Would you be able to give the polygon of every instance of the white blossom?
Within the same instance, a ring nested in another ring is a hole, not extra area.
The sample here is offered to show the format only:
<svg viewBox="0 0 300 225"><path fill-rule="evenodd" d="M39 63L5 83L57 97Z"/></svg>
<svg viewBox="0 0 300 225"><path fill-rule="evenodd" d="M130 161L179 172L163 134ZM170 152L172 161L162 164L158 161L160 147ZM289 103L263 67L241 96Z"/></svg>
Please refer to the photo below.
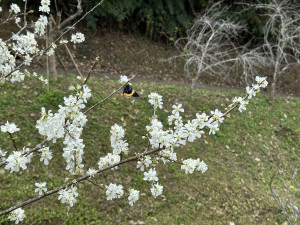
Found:
<svg viewBox="0 0 300 225"><path fill-rule="evenodd" d="M154 109L160 108L161 110L162 108L163 103L162 100L162 96L156 93L151 93L148 95L149 101L149 102L152 106L153 104Z"/></svg>
<svg viewBox="0 0 300 225"><path fill-rule="evenodd" d="M217 121L221 123L222 123L224 119L223 114L224 113L220 112L217 108L215 111L211 111L212 117L212 119Z"/></svg>
<svg viewBox="0 0 300 225"><path fill-rule="evenodd" d="M180 112L184 112L184 109L182 108L182 104L177 104L179 105L174 105L172 106L173 110L172 109L172 114L179 116Z"/></svg>
<svg viewBox="0 0 300 225"><path fill-rule="evenodd" d="M138 161L137 164L137 168L140 168L141 171L144 171L145 167L149 167L152 163L151 157L149 156L145 156L145 157Z"/></svg>
<svg viewBox="0 0 300 225"><path fill-rule="evenodd" d="M41 6L39 7L39 11L47 13L50 13L50 6L49 8L50 4L50 0L41 0Z"/></svg>
<svg viewBox="0 0 300 225"><path fill-rule="evenodd" d="M128 198L129 202L129 205L133 206L133 205L139 198L139 192L138 190L130 189L129 188L129 192L130 194Z"/></svg>
<svg viewBox="0 0 300 225"><path fill-rule="evenodd" d="M87 170L87 175L91 176L89 177L93 177L97 174L97 170L93 169L94 168L89 168L88 172Z"/></svg>
<svg viewBox="0 0 300 225"><path fill-rule="evenodd" d="M118 155L113 154L109 153L108 152L107 156L103 157L101 157L98 163L99 169L102 169L108 166L114 165L115 164L119 162L120 162L120 156ZM117 168L115 167L113 168L112 169L112 170Z"/></svg>
<svg viewBox="0 0 300 225"><path fill-rule="evenodd" d="M160 195L161 195L163 190L163 186L159 185L159 183L155 183L157 184L153 184L151 188L151 192L152 194L155 198Z"/></svg>
<svg viewBox="0 0 300 225"><path fill-rule="evenodd" d="M35 30L34 32L39 35L42 36L45 34L45 30L48 23L47 16L40 15L39 19L35 22Z"/></svg>
<svg viewBox="0 0 300 225"><path fill-rule="evenodd" d="M120 78L119 83L122 84L126 84L129 80L127 76L125 75L121 75ZM127 83L130 85L131 85L131 83Z"/></svg>
<svg viewBox="0 0 300 225"><path fill-rule="evenodd" d="M44 161L44 164L47 165L49 164L49 162L52 158L52 153L49 148L50 147L44 147L39 150L41 152L41 156L40 161Z"/></svg>
<svg viewBox="0 0 300 225"><path fill-rule="evenodd" d="M197 159L197 171L201 171L202 173L206 172L206 171L208 168L205 162L203 161L201 161L201 163L199 159Z"/></svg>
<svg viewBox="0 0 300 225"><path fill-rule="evenodd" d="M151 168L148 172L144 172L144 176L143 180L148 181L158 181L157 173L155 169Z"/></svg>
<svg viewBox="0 0 300 225"><path fill-rule="evenodd" d="M19 208L15 210L10 213L8 217L9 220L15 222L15 224L19 224L20 221L24 221L23 220L26 216L23 209L21 208Z"/></svg>
<svg viewBox="0 0 300 225"><path fill-rule="evenodd" d="M20 9L18 5L16 4L11 4L10 9L11 10L15 13L15 14L20 13L21 10Z"/></svg>
<svg viewBox="0 0 300 225"><path fill-rule="evenodd" d="M12 134L20 130L14 123L9 123L7 120L6 124L1 126L1 130L4 134L5 133L7 132Z"/></svg>
<svg viewBox="0 0 300 225"><path fill-rule="evenodd" d="M77 189L78 188L72 185L69 189L63 189L58 192L59 196L58 195L58 200L61 200L62 203L65 203L71 206L72 207L77 201L76 197L78 196Z"/></svg>
<svg viewBox="0 0 300 225"><path fill-rule="evenodd" d="M22 155L22 151L13 151L6 160L6 164L5 169L10 170L10 173L15 172L19 172L20 168L24 169L23 170L27 169L27 165L25 165L31 161L30 158L32 155L33 154L26 156L23 153Z"/></svg>
<svg viewBox="0 0 300 225"><path fill-rule="evenodd" d="M210 128L209 135L214 134L217 132L215 131L219 131L219 124L215 122L216 123L208 124L209 130Z"/></svg>
<svg viewBox="0 0 300 225"><path fill-rule="evenodd" d="M121 185L119 185L112 183L111 184L107 186L106 184L106 190L107 200L111 200L113 199L122 197L124 193L123 188L123 186Z"/></svg>
<svg viewBox="0 0 300 225"><path fill-rule="evenodd" d="M76 43L80 43L84 41L85 39L84 34L83 34L79 32L75 33L77 34L72 34L71 38L71 42Z"/></svg>
<svg viewBox="0 0 300 225"><path fill-rule="evenodd" d="M40 196L41 195L43 195L46 191L47 193L46 182L42 182L44 183L35 183L35 185L37 188L36 187L35 192L38 192Z"/></svg>

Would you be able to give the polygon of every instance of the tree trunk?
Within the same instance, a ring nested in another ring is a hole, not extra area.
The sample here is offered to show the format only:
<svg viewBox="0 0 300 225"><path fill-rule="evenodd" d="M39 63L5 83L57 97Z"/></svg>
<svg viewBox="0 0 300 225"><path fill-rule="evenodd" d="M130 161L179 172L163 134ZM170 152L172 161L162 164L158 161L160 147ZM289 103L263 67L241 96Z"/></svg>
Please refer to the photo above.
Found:
<svg viewBox="0 0 300 225"><path fill-rule="evenodd" d="M270 100L272 100L273 101L275 96L276 90L276 79L273 78L271 85L270 96Z"/></svg>
<svg viewBox="0 0 300 225"><path fill-rule="evenodd" d="M194 79L192 79L192 82L190 88L190 92L192 96L195 86L196 80Z"/></svg>
<svg viewBox="0 0 300 225"><path fill-rule="evenodd" d="M57 81L57 77L56 62L55 54L54 54L50 56L49 57L49 68L50 76L54 79L52 80ZM50 45L54 42L55 38L55 34L53 32L52 26L52 22L50 18L50 16L48 20L49 22L49 30L48 28L49 32L48 39L50 43L48 44Z"/></svg>
<svg viewBox="0 0 300 225"><path fill-rule="evenodd" d="M57 77L56 62L56 58L54 53L53 55L49 56L49 70L50 74L52 77L54 81L57 81L58 78Z"/></svg>

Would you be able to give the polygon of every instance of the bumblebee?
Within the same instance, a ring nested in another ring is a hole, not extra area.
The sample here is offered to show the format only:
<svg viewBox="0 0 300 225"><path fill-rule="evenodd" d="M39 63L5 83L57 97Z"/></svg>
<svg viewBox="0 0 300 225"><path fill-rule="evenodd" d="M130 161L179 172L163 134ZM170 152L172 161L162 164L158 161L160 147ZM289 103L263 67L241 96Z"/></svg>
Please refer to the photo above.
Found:
<svg viewBox="0 0 300 225"><path fill-rule="evenodd" d="M132 89L129 84L127 84L124 89L122 94L127 98L134 97L140 97L135 90Z"/></svg>
<svg viewBox="0 0 300 225"><path fill-rule="evenodd" d="M16 60L20 60L21 58L18 54L17 56L17 52L16 54L13 50L9 50L11 55L13 55L13 56Z"/></svg>

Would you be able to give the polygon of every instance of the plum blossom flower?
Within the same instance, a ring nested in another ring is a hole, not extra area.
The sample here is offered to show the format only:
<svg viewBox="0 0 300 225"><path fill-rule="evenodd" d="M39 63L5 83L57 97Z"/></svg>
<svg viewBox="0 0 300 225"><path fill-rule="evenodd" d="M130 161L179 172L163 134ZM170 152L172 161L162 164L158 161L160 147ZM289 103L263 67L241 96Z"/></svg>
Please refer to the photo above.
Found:
<svg viewBox="0 0 300 225"><path fill-rule="evenodd" d="M41 195L46 192L47 192L46 183L47 182L42 182L44 183L35 183L35 185L37 188L36 187L35 192L36 192L40 193L38 194Z"/></svg>
<svg viewBox="0 0 300 225"><path fill-rule="evenodd" d="M13 221L16 223L14 224L19 224L20 221L24 221L23 220L26 216L23 209L21 208L19 208L11 212L9 216L8 215L8 219L11 221Z"/></svg>
<svg viewBox="0 0 300 225"><path fill-rule="evenodd" d="M58 200L61 200L62 204L63 203L69 204L72 207L77 201L76 197L78 196L77 189L77 187L74 187L73 185L68 189L63 189L58 192L59 195Z"/></svg>
<svg viewBox="0 0 300 225"><path fill-rule="evenodd" d="M155 198L160 195L161 195L163 190L163 186L159 185L159 183L155 183L157 184L153 184L151 188L151 192L152 194Z"/></svg>
<svg viewBox="0 0 300 225"><path fill-rule="evenodd" d="M89 168L88 172L87 170L87 175L91 176L89 177L93 177L97 174L97 170L93 169L94 168Z"/></svg>
<svg viewBox="0 0 300 225"><path fill-rule="evenodd" d="M44 147L38 151L42 152L41 153L41 156L40 161L44 161L44 163L45 165L49 165L49 162L52 158L52 153L49 148L50 147Z"/></svg>
<svg viewBox="0 0 300 225"><path fill-rule="evenodd" d="M162 108L163 103L162 100L162 96L157 93L151 93L148 95L149 101L149 102L152 106L153 104L154 109L160 108L161 110Z"/></svg>
<svg viewBox="0 0 300 225"><path fill-rule="evenodd" d="M8 132L8 133L12 134L20 130L14 123L9 123L7 120L6 124L1 126L1 131L4 133Z"/></svg>
<svg viewBox="0 0 300 225"><path fill-rule="evenodd" d="M148 181L158 181L157 173L155 169L151 168L148 172L144 172L144 176L143 180Z"/></svg>
<svg viewBox="0 0 300 225"><path fill-rule="evenodd" d="M20 13L21 10L20 9L18 5L16 4L11 4L10 9L11 10L15 13L15 14Z"/></svg>
<svg viewBox="0 0 300 225"><path fill-rule="evenodd" d="M124 192L123 190L123 186L121 185L119 185L112 183L111 184L107 186L106 184L106 190L107 200L111 200L115 198L119 198L123 196Z"/></svg>
<svg viewBox="0 0 300 225"><path fill-rule="evenodd" d="M75 33L77 34L72 34L71 38L71 42L76 43L80 43L84 41L85 39L85 38L84 34L83 34L79 32Z"/></svg>
<svg viewBox="0 0 300 225"><path fill-rule="evenodd" d="M119 83L122 84L126 84L129 80L127 76L125 75L121 75L120 78ZM131 83L127 83L130 85L131 85Z"/></svg>
<svg viewBox="0 0 300 225"><path fill-rule="evenodd" d="M130 194L128 198L129 202L129 205L133 206L133 205L139 198L139 192L138 190L130 189L129 188L129 192Z"/></svg>

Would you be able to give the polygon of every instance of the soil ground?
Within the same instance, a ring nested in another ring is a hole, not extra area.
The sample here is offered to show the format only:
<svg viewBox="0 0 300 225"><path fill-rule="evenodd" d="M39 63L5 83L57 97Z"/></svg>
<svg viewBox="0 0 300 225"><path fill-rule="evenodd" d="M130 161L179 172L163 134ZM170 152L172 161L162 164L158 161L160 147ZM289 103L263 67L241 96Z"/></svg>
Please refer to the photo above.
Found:
<svg viewBox="0 0 300 225"><path fill-rule="evenodd" d="M100 65L94 70L93 75L100 77L112 79L118 79L120 75L125 74L125 75L136 74L136 80L151 81L161 81L177 85L189 85L189 80L186 78L183 67L184 64L183 60L172 61L170 64L166 59L181 53L171 45L162 44L150 40L146 37L139 34L129 34L108 30L104 30L93 32L85 30L86 40L84 43L77 45L69 45L76 62L79 66L82 73L85 74L89 71L90 67L96 56L100 56ZM283 73L278 82L278 88L277 93L281 94L285 94L293 96L300 96L300 66L294 66ZM246 85L243 77L231 76L225 80L217 76L202 76L198 83L198 87L220 88L233 89L244 89ZM73 64L64 47L61 46L57 51L62 64L57 62L58 72L62 74L77 73ZM41 67L40 64L36 64L34 68L41 72L45 72L47 70ZM262 76L268 76L271 82L271 73L266 71Z"/></svg>

